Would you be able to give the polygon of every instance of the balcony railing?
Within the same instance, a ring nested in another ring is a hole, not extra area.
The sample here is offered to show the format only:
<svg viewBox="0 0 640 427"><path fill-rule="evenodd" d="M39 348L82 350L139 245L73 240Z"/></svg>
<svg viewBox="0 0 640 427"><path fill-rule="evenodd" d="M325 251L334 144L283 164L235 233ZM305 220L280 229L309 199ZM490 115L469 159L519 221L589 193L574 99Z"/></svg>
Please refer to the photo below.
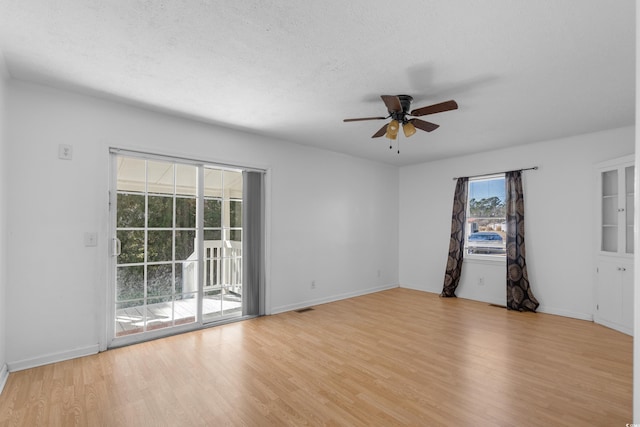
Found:
<svg viewBox="0 0 640 427"><path fill-rule="evenodd" d="M203 318L205 322L232 315L240 314L242 307L242 242L233 241L207 240L204 243L204 255ZM198 288L197 253L193 253L188 259L182 262L183 270L182 292L171 297L171 301L130 307L117 310L116 315L116 336L119 336L194 322L197 314L196 299Z"/></svg>
<svg viewBox="0 0 640 427"><path fill-rule="evenodd" d="M226 240L204 240L204 263L205 267L204 276L204 292L219 290L224 293L230 292L236 294L242 294L242 242ZM188 259L183 262L183 294L190 294L198 291L197 254L193 253Z"/></svg>

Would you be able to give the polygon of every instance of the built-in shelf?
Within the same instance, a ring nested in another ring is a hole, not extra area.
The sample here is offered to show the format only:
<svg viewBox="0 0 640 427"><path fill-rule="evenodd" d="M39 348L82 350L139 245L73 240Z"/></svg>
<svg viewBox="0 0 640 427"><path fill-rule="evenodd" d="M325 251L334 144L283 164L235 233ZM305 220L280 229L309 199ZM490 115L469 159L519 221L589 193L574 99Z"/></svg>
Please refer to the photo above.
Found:
<svg viewBox="0 0 640 427"><path fill-rule="evenodd" d="M628 334L633 334L633 282L634 210L634 155L606 162L597 166L598 180L598 240L595 290L594 321Z"/></svg>

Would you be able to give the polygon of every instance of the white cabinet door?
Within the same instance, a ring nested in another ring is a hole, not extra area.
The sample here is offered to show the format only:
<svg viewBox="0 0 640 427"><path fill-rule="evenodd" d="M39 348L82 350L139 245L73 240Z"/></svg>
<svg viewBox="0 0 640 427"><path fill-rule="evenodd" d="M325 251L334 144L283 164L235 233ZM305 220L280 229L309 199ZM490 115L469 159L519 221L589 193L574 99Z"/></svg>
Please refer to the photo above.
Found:
<svg viewBox="0 0 640 427"><path fill-rule="evenodd" d="M598 198L599 202L598 213L599 241L598 250L601 255L618 255L631 256L633 252L634 189L634 175L635 169L632 157L626 157L603 163L598 166Z"/></svg>
<svg viewBox="0 0 640 427"><path fill-rule="evenodd" d="M633 266L630 264L621 268L625 268L622 273L622 302L623 300L622 309L622 324L629 334L633 336L634 314L634 275Z"/></svg>
<svg viewBox="0 0 640 427"><path fill-rule="evenodd" d="M622 323L622 284L620 268L616 263L600 262L597 268L597 275L596 310L595 317L597 322L607 325L612 323L617 324Z"/></svg>
<svg viewBox="0 0 640 427"><path fill-rule="evenodd" d="M633 271L632 264L625 262L618 262L614 259L608 260L599 260L597 268L596 304L594 317L594 321L603 325L631 335L633 331Z"/></svg>

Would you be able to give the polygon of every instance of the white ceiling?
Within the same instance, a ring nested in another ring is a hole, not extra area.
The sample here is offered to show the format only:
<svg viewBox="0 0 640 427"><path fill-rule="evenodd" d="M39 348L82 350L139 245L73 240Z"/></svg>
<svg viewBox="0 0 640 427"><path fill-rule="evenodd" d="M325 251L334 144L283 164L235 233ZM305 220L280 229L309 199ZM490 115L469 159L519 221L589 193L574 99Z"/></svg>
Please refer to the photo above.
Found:
<svg viewBox="0 0 640 427"><path fill-rule="evenodd" d="M12 77L109 97L217 124L393 164L404 165L634 124L635 92L635 2L631 0L429 0L388 1L364 0L311 2L287 0L257 1L165 0L0 0L0 47ZM343 118L387 115L379 94L409 94L415 98L412 109L455 98L460 109L423 117L442 126L430 134L420 131L409 139L399 136L401 153L389 150L389 139L370 139L385 121L342 123Z"/></svg>

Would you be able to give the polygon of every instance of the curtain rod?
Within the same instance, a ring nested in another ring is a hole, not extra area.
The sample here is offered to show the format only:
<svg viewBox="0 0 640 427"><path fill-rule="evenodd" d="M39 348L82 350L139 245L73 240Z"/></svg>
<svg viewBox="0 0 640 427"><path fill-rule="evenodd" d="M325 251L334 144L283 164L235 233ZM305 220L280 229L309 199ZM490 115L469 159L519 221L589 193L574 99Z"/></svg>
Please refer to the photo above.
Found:
<svg viewBox="0 0 640 427"><path fill-rule="evenodd" d="M489 173L487 174L477 175L469 177L467 178L476 178L494 175L501 174L508 172L510 171L506 171L504 172ZM515 169L521 171L534 170L538 170L538 166L534 166L534 167L519 169ZM460 177L453 177L453 180L456 180Z"/></svg>

